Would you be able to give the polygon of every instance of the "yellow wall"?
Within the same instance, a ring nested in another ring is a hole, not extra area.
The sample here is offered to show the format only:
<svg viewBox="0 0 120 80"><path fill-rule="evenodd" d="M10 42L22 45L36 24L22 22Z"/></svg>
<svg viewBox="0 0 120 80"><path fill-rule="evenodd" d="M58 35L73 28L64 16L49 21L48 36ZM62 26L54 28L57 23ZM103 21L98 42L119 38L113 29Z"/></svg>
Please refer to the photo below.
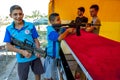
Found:
<svg viewBox="0 0 120 80"><path fill-rule="evenodd" d="M61 20L65 21L64 20L68 21L66 20L71 20L75 19L75 18L77 15L77 8L81 6L85 7L86 11L85 12L85 17L86 15L89 19L90 21L91 19L91 18L89 14L89 7L93 4L98 4L100 8L98 15L101 20L102 24L100 32L100 36L101 35L106 37L120 42L120 35L119 37L120 31L120 0L54 0L54 12L58 12L60 14Z"/></svg>
<svg viewBox="0 0 120 80"><path fill-rule="evenodd" d="M100 31L100 35L101 35L108 38L113 40L118 41L120 42L120 22L102 22L103 27L102 25Z"/></svg>

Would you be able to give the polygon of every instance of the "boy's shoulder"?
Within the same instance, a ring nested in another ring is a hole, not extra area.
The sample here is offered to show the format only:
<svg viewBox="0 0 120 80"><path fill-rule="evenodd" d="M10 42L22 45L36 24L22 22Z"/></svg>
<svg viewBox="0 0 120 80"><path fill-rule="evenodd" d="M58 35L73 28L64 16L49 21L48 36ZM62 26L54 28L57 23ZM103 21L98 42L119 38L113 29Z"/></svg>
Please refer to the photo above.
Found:
<svg viewBox="0 0 120 80"><path fill-rule="evenodd" d="M53 29L53 26L51 25L49 25L45 28L49 29Z"/></svg>
<svg viewBox="0 0 120 80"><path fill-rule="evenodd" d="M24 21L24 25L35 25L31 22L30 22L23 20Z"/></svg>
<svg viewBox="0 0 120 80"><path fill-rule="evenodd" d="M8 25L7 25L6 29L14 28L14 22L12 22Z"/></svg>
<svg viewBox="0 0 120 80"><path fill-rule="evenodd" d="M48 28L52 27L52 25L47 25L47 29Z"/></svg>
<svg viewBox="0 0 120 80"><path fill-rule="evenodd" d="M24 22L24 27L31 28L32 30L35 26L34 23L23 20Z"/></svg>
<svg viewBox="0 0 120 80"><path fill-rule="evenodd" d="M49 25L46 27L48 34L54 31L56 31L53 27L52 25Z"/></svg>

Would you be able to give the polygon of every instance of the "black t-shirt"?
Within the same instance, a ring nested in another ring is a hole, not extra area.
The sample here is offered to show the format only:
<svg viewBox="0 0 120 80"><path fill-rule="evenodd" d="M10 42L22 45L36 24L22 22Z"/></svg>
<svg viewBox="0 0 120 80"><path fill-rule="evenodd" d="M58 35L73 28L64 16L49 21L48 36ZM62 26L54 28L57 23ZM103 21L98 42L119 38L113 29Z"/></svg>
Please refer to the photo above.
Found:
<svg viewBox="0 0 120 80"><path fill-rule="evenodd" d="M76 17L75 22L78 23L88 23L88 18L84 16L82 18L78 17Z"/></svg>

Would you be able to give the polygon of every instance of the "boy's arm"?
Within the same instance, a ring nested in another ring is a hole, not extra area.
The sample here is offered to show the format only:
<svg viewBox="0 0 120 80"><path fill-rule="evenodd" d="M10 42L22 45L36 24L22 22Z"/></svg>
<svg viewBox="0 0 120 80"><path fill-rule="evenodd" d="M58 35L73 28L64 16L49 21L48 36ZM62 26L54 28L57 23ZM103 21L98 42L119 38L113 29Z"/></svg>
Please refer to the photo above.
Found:
<svg viewBox="0 0 120 80"><path fill-rule="evenodd" d="M12 43L6 42L7 50L11 51L16 52L26 57L27 58L29 58L31 55L31 53L29 53L25 50L19 49L12 45L10 44Z"/></svg>
<svg viewBox="0 0 120 80"><path fill-rule="evenodd" d="M36 47L36 48L40 48L40 43L38 39L36 39L38 38L34 39ZM40 58L40 54L38 53L36 54L35 55L39 58Z"/></svg>
<svg viewBox="0 0 120 80"><path fill-rule="evenodd" d="M11 45L12 44L7 42L6 44L7 50L20 53L22 52L22 50L14 47L15 46Z"/></svg>
<svg viewBox="0 0 120 80"><path fill-rule="evenodd" d="M38 38L34 39L36 46L36 48L40 48L40 43L38 39L36 39Z"/></svg>
<svg viewBox="0 0 120 80"><path fill-rule="evenodd" d="M36 47L36 48L40 48L40 43L38 39L39 36L35 27L34 25L32 31L32 36L34 40ZM35 55L39 58L40 58L40 54L38 53L36 54Z"/></svg>
<svg viewBox="0 0 120 80"><path fill-rule="evenodd" d="M58 38L59 42L60 41L66 37L69 33L67 29L64 33L60 34L60 36Z"/></svg>
<svg viewBox="0 0 120 80"><path fill-rule="evenodd" d="M75 33L75 28L67 28L69 29L65 29L67 30L61 34L60 35L58 38L59 41L65 38L68 34L73 33Z"/></svg>
<svg viewBox="0 0 120 80"><path fill-rule="evenodd" d="M35 27L36 26L33 26L32 33L32 37L34 40L36 47L36 48L40 48L40 43L38 39L39 36L37 31Z"/></svg>
<svg viewBox="0 0 120 80"><path fill-rule="evenodd" d="M87 26L85 30L86 32L90 32L94 30L95 27L93 26Z"/></svg>

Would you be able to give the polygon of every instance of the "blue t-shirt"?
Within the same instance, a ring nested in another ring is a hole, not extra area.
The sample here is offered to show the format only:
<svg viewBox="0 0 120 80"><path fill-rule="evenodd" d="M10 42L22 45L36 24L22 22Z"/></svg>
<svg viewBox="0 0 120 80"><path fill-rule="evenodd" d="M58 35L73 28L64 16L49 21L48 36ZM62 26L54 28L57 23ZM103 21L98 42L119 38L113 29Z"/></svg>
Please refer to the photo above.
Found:
<svg viewBox="0 0 120 80"><path fill-rule="evenodd" d="M39 37L39 36L34 25L32 23L28 22L27 22L23 20L24 24L22 28L19 30L15 28L14 23L13 21L12 24L11 24L8 26L7 26L5 35L4 40L4 42L6 42L10 43L11 42L11 38L13 37L19 40L20 41L24 42L25 40L26 39L32 42L34 45L35 46L34 38L35 39ZM16 56L17 60L19 63L31 61L37 58L34 54L29 58L21 57L21 54L17 53ZM17 45L16 47L18 48Z"/></svg>
<svg viewBox="0 0 120 80"><path fill-rule="evenodd" d="M47 26L47 42L48 40L47 47L47 55L58 59L59 58L60 58L59 54L60 44L58 40L59 35L52 26Z"/></svg>

